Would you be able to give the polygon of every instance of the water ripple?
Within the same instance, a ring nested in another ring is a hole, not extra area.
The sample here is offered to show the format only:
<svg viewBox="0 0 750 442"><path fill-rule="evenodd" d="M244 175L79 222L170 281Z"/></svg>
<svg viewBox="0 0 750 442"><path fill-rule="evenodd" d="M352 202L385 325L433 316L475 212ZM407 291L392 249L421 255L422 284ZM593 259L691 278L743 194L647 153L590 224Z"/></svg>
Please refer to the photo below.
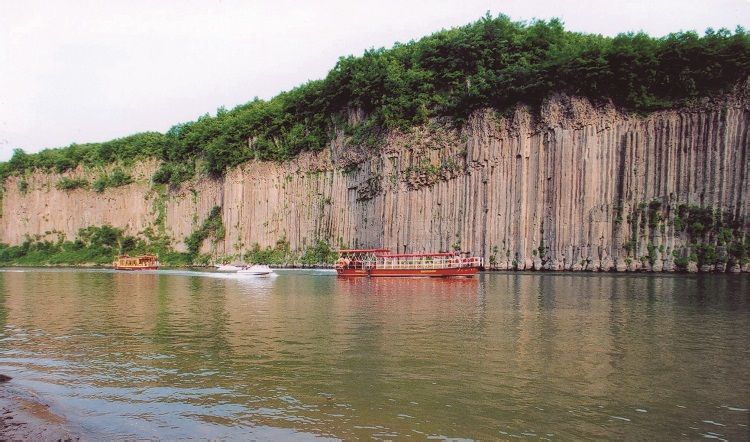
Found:
<svg viewBox="0 0 750 442"><path fill-rule="evenodd" d="M747 432L750 348L750 279L745 275L682 278L677 276L536 274L500 273L469 280L338 279L329 272L281 271L277 278L245 279L233 275L188 271L164 271L144 273L57 270L0 272L0 372L13 376L14 385L51 399L54 412L68 417L96 438L224 438L303 439L315 436L347 438L423 438L488 439L504 438L577 439L631 438L648 439L698 438L741 439Z"/></svg>

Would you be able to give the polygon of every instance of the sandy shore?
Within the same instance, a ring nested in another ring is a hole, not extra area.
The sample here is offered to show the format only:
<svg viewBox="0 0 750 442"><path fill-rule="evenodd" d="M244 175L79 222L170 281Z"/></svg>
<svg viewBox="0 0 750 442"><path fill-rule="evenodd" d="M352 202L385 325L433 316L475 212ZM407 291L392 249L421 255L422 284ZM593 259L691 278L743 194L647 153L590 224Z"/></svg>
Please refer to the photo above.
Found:
<svg viewBox="0 0 750 442"><path fill-rule="evenodd" d="M51 440L76 441L80 439L78 435L70 431L64 418L50 411L48 405L40 398L31 393L19 390L13 386L13 380L0 384L0 440Z"/></svg>

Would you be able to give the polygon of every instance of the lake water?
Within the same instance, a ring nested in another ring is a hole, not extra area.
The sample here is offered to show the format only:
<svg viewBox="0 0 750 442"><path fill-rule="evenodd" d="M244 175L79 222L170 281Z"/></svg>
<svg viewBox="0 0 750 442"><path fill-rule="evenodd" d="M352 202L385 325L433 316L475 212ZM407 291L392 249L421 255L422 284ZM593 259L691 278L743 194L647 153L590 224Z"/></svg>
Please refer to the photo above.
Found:
<svg viewBox="0 0 750 442"><path fill-rule="evenodd" d="M658 275L511 273L483 274L473 279L340 279L325 271L283 271L273 279L187 272L117 273L108 271L8 269L0 273L0 372L15 377L9 386L38 395L84 436L99 438L253 437L279 439L320 437L343 438L512 438L559 439L582 438L699 438L748 439L750 410L750 275Z"/></svg>

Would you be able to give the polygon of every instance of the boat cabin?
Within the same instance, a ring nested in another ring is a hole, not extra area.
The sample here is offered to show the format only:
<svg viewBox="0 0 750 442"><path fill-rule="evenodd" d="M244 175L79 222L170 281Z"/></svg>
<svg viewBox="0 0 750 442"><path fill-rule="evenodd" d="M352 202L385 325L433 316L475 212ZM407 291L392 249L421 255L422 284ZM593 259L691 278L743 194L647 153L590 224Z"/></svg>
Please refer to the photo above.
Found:
<svg viewBox="0 0 750 442"><path fill-rule="evenodd" d="M479 257L464 257L457 252L417 253L393 254L387 249L350 249L338 251L340 256L334 265L339 276L471 276L483 267L483 259Z"/></svg>
<svg viewBox="0 0 750 442"><path fill-rule="evenodd" d="M339 258L335 264L335 269L343 268L355 270L373 266L378 256L384 254L390 253L390 249L353 249L339 250Z"/></svg>

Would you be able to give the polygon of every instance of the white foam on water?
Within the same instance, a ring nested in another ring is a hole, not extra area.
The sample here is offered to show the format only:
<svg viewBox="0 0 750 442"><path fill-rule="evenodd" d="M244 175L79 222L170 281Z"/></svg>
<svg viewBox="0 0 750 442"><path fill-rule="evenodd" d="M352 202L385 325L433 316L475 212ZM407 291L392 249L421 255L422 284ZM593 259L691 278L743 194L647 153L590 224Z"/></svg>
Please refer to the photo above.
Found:
<svg viewBox="0 0 750 442"><path fill-rule="evenodd" d="M710 439L714 439L722 441L728 442L728 440L720 437L719 436L708 433L706 434L702 434L700 435L704 438Z"/></svg>
<svg viewBox="0 0 750 442"><path fill-rule="evenodd" d="M725 408L730 411L746 412L750 411L750 410L746 408L743 408L728 406L725 405L721 407L724 408Z"/></svg>
<svg viewBox="0 0 750 442"><path fill-rule="evenodd" d="M610 416L611 418L625 421L630 422L631 420L631 419L623 417L617 416Z"/></svg>
<svg viewBox="0 0 750 442"><path fill-rule="evenodd" d="M727 425L720 423L710 420L702 420L702 422L718 426L722 426L723 427Z"/></svg>
<svg viewBox="0 0 750 442"><path fill-rule="evenodd" d="M638 409L635 409L636 412L645 413L649 412L648 411L644 409L636 408Z"/></svg>

